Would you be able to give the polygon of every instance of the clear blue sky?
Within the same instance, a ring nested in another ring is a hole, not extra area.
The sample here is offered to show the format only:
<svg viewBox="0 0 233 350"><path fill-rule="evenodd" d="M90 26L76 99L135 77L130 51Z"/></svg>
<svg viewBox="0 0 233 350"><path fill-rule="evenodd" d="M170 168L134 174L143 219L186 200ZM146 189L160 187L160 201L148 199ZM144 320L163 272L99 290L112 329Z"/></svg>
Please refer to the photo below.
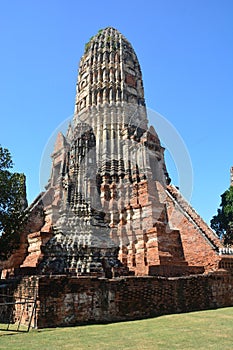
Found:
<svg viewBox="0 0 233 350"><path fill-rule="evenodd" d="M46 143L57 126L73 114L78 63L84 49L84 44L101 28L112 26L118 29L132 44L138 56L142 69L147 106L158 112L170 121L185 142L191 158L194 176L193 194L191 202L200 215L208 222L215 213L220 201L220 196L229 186L229 170L233 163L233 0L171 0L119 1L37 0L0 0L0 100L0 114L1 118L0 131L0 143L11 151L15 165L15 171L26 173L28 198L30 203L40 191L39 180L40 159Z"/></svg>

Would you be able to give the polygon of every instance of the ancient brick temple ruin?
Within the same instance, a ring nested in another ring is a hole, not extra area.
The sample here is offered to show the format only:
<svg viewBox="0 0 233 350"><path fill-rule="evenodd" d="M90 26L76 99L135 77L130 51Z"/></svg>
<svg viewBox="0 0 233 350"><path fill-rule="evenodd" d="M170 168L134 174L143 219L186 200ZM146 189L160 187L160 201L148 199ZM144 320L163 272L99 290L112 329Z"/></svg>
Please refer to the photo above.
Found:
<svg viewBox="0 0 233 350"><path fill-rule="evenodd" d="M28 209L28 222L22 235L20 247L2 266L2 277L7 285L18 277L19 283L14 292L15 298L26 293L35 293L37 300L36 323L38 327L105 321L112 321L152 316L163 313L187 311L220 306L233 305L233 295L230 291L233 286L233 251L229 248L224 248L216 235L188 203L175 186L171 185L164 159L164 149L154 128L148 125L141 70L137 57L132 46L123 35L112 27L100 31L86 44L79 68L74 116L66 135L58 134L52 157L52 171L46 190L38 196Z"/></svg>

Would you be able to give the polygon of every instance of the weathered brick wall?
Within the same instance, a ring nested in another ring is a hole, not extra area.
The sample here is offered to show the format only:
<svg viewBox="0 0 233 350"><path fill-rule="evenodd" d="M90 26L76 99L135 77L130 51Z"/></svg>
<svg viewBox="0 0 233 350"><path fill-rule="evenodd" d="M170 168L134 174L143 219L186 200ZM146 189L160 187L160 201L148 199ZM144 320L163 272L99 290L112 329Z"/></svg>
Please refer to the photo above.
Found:
<svg viewBox="0 0 233 350"><path fill-rule="evenodd" d="M36 328L37 324L37 317L35 313L35 315L31 316L34 310L34 300L37 299L38 287L39 278L35 276L32 276L28 277L23 277L17 287L14 293L15 300L18 302L26 303L24 304L16 304L14 312L14 321L18 323L19 321L23 324L28 326L28 325L31 319L31 326Z"/></svg>
<svg viewBox="0 0 233 350"><path fill-rule="evenodd" d="M28 277L18 277L13 279L3 280L0 279L0 323L16 323L20 322L21 324L28 325L30 319L33 312L34 305L33 301L37 298L38 284L39 279L35 276ZM36 322L37 318L36 313L32 319L31 325L36 328ZM12 303L16 303L13 306Z"/></svg>
<svg viewBox="0 0 233 350"><path fill-rule="evenodd" d="M207 275L197 275L186 277L176 277L172 278L160 277L129 277L110 280L86 277L79 278L62 276L44 277L40 277L38 294L39 302L39 307L37 311L37 324L39 328L79 324L91 322L108 322L137 319L172 313L193 311L233 305L233 276L225 274L211 274Z"/></svg>
<svg viewBox="0 0 233 350"><path fill-rule="evenodd" d="M24 277L10 283L2 282L1 292L14 297L6 300L22 301L26 298L37 296L37 307L35 315L32 320L32 326L40 328L47 327L66 326L78 324L122 321L152 317L165 314L195 311L220 307L233 306L233 276L225 272L211 273L207 275L198 275L178 277L124 277L113 279L86 277L52 276L37 276ZM14 310L12 321L18 322L20 318L23 325L28 323L31 315L33 304L24 305L18 304ZM11 310L5 307L2 314L6 322L9 318L6 313ZM3 297L0 301L4 302Z"/></svg>
<svg viewBox="0 0 233 350"><path fill-rule="evenodd" d="M13 307L7 303L14 301L13 295L17 285L16 281L11 281L3 279L0 279L0 323L9 323L13 322L12 308Z"/></svg>

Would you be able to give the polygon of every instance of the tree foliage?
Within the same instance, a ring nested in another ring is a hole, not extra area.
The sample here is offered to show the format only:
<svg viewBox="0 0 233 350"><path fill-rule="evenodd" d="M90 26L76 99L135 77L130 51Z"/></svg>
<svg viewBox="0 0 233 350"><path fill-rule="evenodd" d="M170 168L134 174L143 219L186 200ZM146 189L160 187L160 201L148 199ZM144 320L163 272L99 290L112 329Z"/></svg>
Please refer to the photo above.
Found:
<svg viewBox="0 0 233 350"><path fill-rule="evenodd" d="M229 189L224 192L221 196L221 202L220 207L217 211L217 215L213 216L213 218L211 221L211 226L216 232L218 236L222 239L224 244L227 245L232 245L233 243L233 187L232 185Z"/></svg>
<svg viewBox="0 0 233 350"><path fill-rule="evenodd" d="M7 259L12 252L19 244L19 238L20 230L23 224L24 212L26 205L25 174L14 173L9 170L13 168L13 164L10 152L9 153L8 149L0 147L0 260Z"/></svg>

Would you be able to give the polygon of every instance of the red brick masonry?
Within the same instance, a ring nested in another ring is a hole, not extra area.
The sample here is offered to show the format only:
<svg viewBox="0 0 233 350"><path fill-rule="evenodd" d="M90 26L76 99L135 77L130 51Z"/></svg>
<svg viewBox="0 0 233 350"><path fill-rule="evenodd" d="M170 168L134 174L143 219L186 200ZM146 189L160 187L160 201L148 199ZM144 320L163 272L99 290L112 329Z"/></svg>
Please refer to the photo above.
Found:
<svg viewBox="0 0 233 350"><path fill-rule="evenodd" d="M112 279L85 277L51 276L29 277L24 277L19 284L14 294L16 299L27 294L32 294L36 291L38 300L34 325L39 328L76 325L80 324L122 321L152 317L165 314L187 312L229 306L233 306L233 276L223 271L217 272L206 275L197 275L185 277L128 277Z"/></svg>

